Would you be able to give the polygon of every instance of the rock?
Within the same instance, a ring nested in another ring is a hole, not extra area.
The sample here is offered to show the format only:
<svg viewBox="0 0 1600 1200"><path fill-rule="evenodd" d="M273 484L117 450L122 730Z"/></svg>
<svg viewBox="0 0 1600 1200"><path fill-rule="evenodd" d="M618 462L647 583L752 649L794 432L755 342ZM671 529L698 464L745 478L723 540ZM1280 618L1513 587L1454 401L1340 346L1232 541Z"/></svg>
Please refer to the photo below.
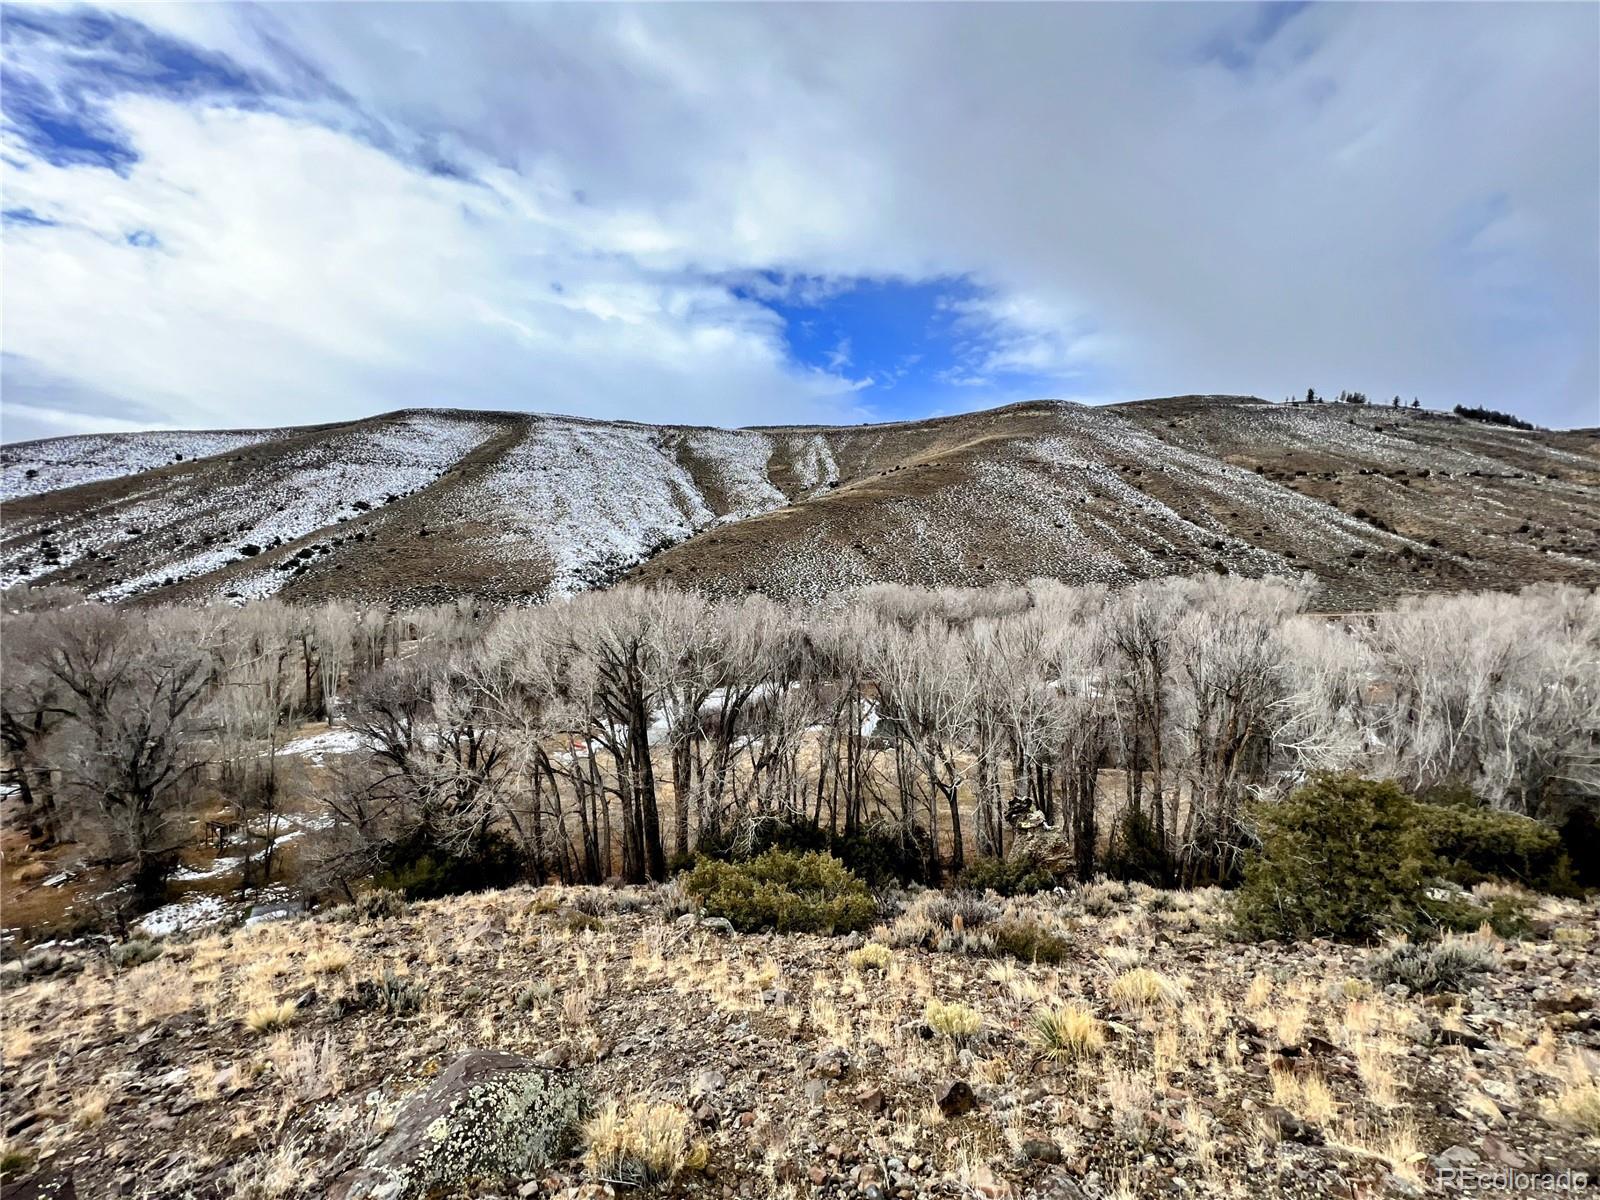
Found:
<svg viewBox="0 0 1600 1200"><path fill-rule="evenodd" d="M1550 1014L1569 1013L1575 1014L1587 1011L1594 1007L1592 998L1576 991L1569 991L1560 995L1536 999L1532 1007L1537 1011Z"/></svg>
<svg viewBox="0 0 1600 1200"><path fill-rule="evenodd" d="M1491 1135L1484 1138L1481 1145L1481 1152L1483 1159L1500 1166L1516 1169L1526 1169L1529 1165L1528 1160L1510 1148L1500 1139Z"/></svg>
<svg viewBox="0 0 1600 1200"><path fill-rule="evenodd" d="M881 1086L874 1084L867 1084L856 1091L853 1097L855 1103L860 1107L870 1113L880 1113L885 1106L885 1095Z"/></svg>
<svg viewBox="0 0 1600 1200"><path fill-rule="evenodd" d="M1473 1165L1480 1161L1478 1154L1467 1146L1457 1144L1451 1146L1433 1158L1433 1162L1436 1168L1458 1168Z"/></svg>
<svg viewBox="0 0 1600 1200"><path fill-rule="evenodd" d="M720 1092L726 1084L726 1076L720 1071L712 1069L698 1073L691 1084L690 1093L691 1097L709 1096Z"/></svg>
<svg viewBox="0 0 1600 1200"><path fill-rule="evenodd" d="M1053 1141L1042 1138L1028 1138L1022 1143L1021 1150L1022 1156L1028 1160L1052 1164L1060 1164L1063 1158L1060 1148Z"/></svg>
<svg viewBox="0 0 1600 1200"><path fill-rule="evenodd" d="M471 1179L519 1180L554 1162L564 1153L587 1099L576 1074L543 1068L528 1058L498 1051L478 1050L461 1055L405 1107L395 1124L363 1166L336 1181L330 1200L417 1200L437 1190L453 1189Z"/></svg>
<svg viewBox="0 0 1600 1200"><path fill-rule="evenodd" d="M936 1101L942 1114L947 1118L956 1118L971 1112L977 1107L977 1098L969 1084L962 1080L955 1080L947 1083L937 1092Z"/></svg>
<svg viewBox="0 0 1600 1200"><path fill-rule="evenodd" d="M1443 1028L1438 1031L1437 1041L1439 1045L1462 1046L1472 1050L1480 1051L1488 1049L1489 1045L1488 1041L1479 1035L1467 1030L1451 1028Z"/></svg>
<svg viewBox="0 0 1600 1200"><path fill-rule="evenodd" d="M836 1079L843 1076L849 1068L849 1057L844 1050L831 1046L817 1055L813 1062L813 1071L822 1076Z"/></svg>
<svg viewBox="0 0 1600 1200"><path fill-rule="evenodd" d="M1277 1106L1267 1106L1264 1110L1264 1114L1277 1128L1283 1139L1307 1145L1322 1145L1323 1135L1316 1127L1298 1117L1284 1108Z"/></svg>

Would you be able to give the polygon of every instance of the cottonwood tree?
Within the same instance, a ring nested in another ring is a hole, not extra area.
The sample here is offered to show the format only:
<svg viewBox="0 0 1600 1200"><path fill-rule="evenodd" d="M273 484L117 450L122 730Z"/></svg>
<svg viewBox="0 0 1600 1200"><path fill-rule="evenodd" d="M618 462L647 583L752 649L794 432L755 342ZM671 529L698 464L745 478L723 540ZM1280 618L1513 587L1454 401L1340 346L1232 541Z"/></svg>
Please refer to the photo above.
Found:
<svg viewBox="0 0 1600 1200"><path fill-rule="evenodd" d="M176 818L201 759L196 724L199 708L211 685L213 660L201 642L194 614L181 608L129 614L96 603L53 612L40 634L41 667L60 684L68 717L62 782L77 819L110 863L130 867L137 897L146 904L158 901L187 830Z"/></svg>

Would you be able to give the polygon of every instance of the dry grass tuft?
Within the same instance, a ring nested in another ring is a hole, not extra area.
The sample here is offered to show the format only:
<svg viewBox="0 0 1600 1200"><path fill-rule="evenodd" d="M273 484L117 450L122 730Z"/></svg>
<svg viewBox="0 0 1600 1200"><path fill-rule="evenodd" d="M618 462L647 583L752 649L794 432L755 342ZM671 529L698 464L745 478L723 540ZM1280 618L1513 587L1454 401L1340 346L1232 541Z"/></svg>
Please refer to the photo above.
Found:
<svg viewBox="0 0 1600 1200"><path fill-rule="evenodd" d="M1053 1061L1073 1061L1096 1056L1104 1049L1106 1039L1103 1024L1085 1007L1074 1003L1036 1012L1030 1022L1029 1039L1039 1052Z"/></svg>
<svg viewBox="0 0 1600 1200"><path fill-rule="evenodd" d="M1581 1060L1575 1058L1571 1063L1561 1089L1555 1097L1547 1103L1547 1111L1552 1122L1577 1131L1587 1136L1600 1136L1600 1081L1589 1066Z"/></svg>
<svg viewBox="0 0 1600 1200"><path fill-rule="evenodd" d="M296 1016L297 1008L296 1002L292 1000L269 1001L252 1006L245 1012L244 1021L247 1028L256 1033L265 1033L280 1030L292 1024Z"/></svg>
<svg viewBox="0 0 1600 1200"><path fill-rule="evenodd" d="M111 1089L103 1083L93 1086L74 1096L72 1103L72 1123L82 1130L99 1124L104 1118L111 1100Z"/></svg>
<svg viewBox="0 0 1600 1200"><path fill-rule="evenodd" d="M1164 975L1149 968L1139 967L1125 972L1114 981L1110 989L1110 998L1122 1009L1142 1012L1159 1008L1174 1008L1183 1000L1183 990L1178 984Z"/></svg>
<svg viewBox="0 0 1600 1200"><path fill-rule="evenodd" d="M851 969L861 974L871 971L887 974L893 958L891 949L886 945L875 942L871 942L847 953L847 963Z"/></svg>
<svg viewBox="0 0 1600 1200"><path fill-rule="evenodd" d="M1337 1105L1324 1079L1316 1073L1302 1074L1292 1070L1279 1069L1272 1072L1273 1095L1275 1103L1313 1124L1324 1125L1337 1115Z"/></svg>
<svg viewBox="0 0 1600 1200"><path fill-rule="evenodd" d="M347 947L336 943L314 950L307 960L307 968L311 973L326 974L340 973L346 970L353 958L353 952Z"/></svg>
<svg viewBox="0 0 1600 1200"><path fill-rule="evenodd" d="M668 1182L686 1169L701 1170L709 1159L705 1144L689 1142L690 1119L686 1111L672 1104L636 1100L624 1111L615 1100L608 1101L584 1127L587 1163L596 1177L606 1182L636 1187Z"/></svg>
<svg viewBox="0 0 1600 1200"><path fill-rule="evenodd" d="M982 1016L974 1009L958 1002L945 1003L931 998L927 1003L924 1016L927 1024L936 1034L957 1042L968 1041L978 1033L982 1026Z"/></svg>

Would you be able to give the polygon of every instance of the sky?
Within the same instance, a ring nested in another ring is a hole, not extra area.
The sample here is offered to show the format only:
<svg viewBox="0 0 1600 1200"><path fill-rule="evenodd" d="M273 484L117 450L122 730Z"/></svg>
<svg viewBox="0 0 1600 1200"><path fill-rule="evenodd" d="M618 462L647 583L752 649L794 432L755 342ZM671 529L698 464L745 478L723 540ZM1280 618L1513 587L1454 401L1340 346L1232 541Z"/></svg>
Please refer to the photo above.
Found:
<svg viewBox="0 0 1600 1200"><path fill-rule="evenodd" d="M508 409L711 425L907 419L1045 397L1100 403L1187 393L1400 395L1432 407L1485 404L1555 427L1600 424L1600 6L1589 4L405 4L327 3L3 7L0 91L0 436L7 440L139 428L249 427L336 421L412 406Z"/></svg>

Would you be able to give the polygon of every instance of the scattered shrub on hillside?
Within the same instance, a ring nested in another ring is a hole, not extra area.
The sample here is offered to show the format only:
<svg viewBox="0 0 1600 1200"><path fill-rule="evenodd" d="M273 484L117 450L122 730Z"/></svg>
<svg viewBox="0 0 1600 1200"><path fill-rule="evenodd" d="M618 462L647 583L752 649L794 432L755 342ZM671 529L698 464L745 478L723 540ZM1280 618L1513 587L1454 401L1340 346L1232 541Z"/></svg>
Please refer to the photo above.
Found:
<svg viewBox="0 0 1600 1200"><path fill-rule="evenodd" d="M1042 863L1026 854L1004 858L982 858L969 865L959 877L958 886L977 892L992 891L1006 897L1036 893L1050 890L1060 885L1060 879Z"/></svg>
<svg viewBox="0 0 1600 1200"><path fill-rule="evenodd" d="M1154 887L1170 887L1176 878L1172 860L1163 847L1160 835L1149 815L1141 810L1127 809L1114 827L1103 866L1104 874L1110 879L1147 884Z"/></svg>
<svg viewBox="0 0 1600 1200"><path fill-rule="evenodd" d="M402 1017L412 1015L421 1009L426 998L426 992L422 985L411 978L397 975L392 968L386 967L380 976L361 980L346 1003L349 1008L359 1011L378 1011L389 1017Z"/></svg>
<svg viewBox="0 0 1600 1200"><path fill-rule="evenodd" d="M668 1103L635 1101L625 1110L614 1100L607 1101L583 1129L586 1157L591 1172L602 1181L629 1187L642 1187L669 1182L683 1171L704 1169L710 1156L704 1142L690 1142L690 1117L683 1109Z"/></svg>
<svg viewBox="0 0 1600 1200"><path fill-rule="evenodd" d="M1442 875L1467 887L1490 878L1513 881L1542 889L1565 890L1568 873L1558 832L1541 822L1522 815L1481 807L1470 795L1466 802L1416 804L1417 818Z"/></svg>
<svg viewBox="0 0 1600 1200"><path fill-rule="evenodd" d="M1047 928L1037 919L1019 914L1009 914L987 928L986 933L993 943L994 951L1027 962L1054 965L1064 961L1069 951L1068 943Z"/></svg>
<svg viewBox="0 0 1600 1200"><path fill-rule="evenodd" d="M926 1025L936 1034L958 1043L968 1042L978 1034L982 1026L982 1017L975 1009L958 1002L942 1002L936 999L928 999L924 1015Z"/></svg>
<svg viewBox="0 0 1600 1200"><path fill-rule="evenodd" d="M1242 935L1258 938L1308 939L1319 935L1364 940L1387 928L1411 929L1423 909L1425 880L1432 858L1415 813L1416 803L1392 783L1348 777L1324 777L1306 785L1285 800L1255 807L1260 848L1246 856L1243 882L1235 897L1234 919Z"/></svg>
<svg viewBox="0 0 1600 1200"><path fill-rule="evenodd" d="M377 887L401 892L407 900L433 899L449 895L508 887L523 879L527 864L521 848L508 836L494 830L466 852L458 854L449 852L420 837L396 846L389 852L386 869L373 878Z"/></svg>
<svg viewBox="0 0 1600 1200"><path fill-rule="evenodd" d="M726 918L740 931L771 929L786 932L839 933L862 929L871 922L877 909L865 884L836 859L820 853L795 854L773 849L746 863L727 863L705 858L683 877L685 888L710 915Z"/></svg>
<svg viewBox="0 0 1600 1200"><path fill-rule="evenodd" d="M31 951L19 959L6 963L0 980L9 985L14 985L30 979L44 978L63 973L74 973L81 970L81 964L54 949L46 947Z"/></svg>
<svg viewBox="0 0 1600 1200"><path fill-rule="evenodd" d="M847 953L847 962L851 969L863 975L869 971L887 973L891 964L893 956L888 946L877 942L872 942Z"/></svg>
<svg viewBox="0 0 1600 1200"><path fill-rule="evenodd" d="M1131 889L1122 881L1102 880L1082 889L1079 894L1079 899L1086 914L1097 917L1103 917L1111 915L1119 904L1128 903L1132 897Z"/></svg>
<svg viewBox="0 0 1600 1200"><path fill-rule="evenodd" d="M367 924L400 917L404 915L406 907L405 899L399 891L385 888L376 888L359 894L349 909L349 917L358 923Z"/></svg>
<svg viewBox="0 0 1600 1200"><path fill-rule="evenodd" d="M968 952L967 944L981 928L1000 916L1000 908L974 891L945 893L929 890L919 894L909 905L880 935L891 947L902 949L917 948L939 949L943 951ZM959 947L953 943L966 938Z"/></svg>
<svg viewBox="0 0 1600 1200"><path fill-rule="evenodd" d="M135 938L109 947L107 953L113 967L124 970L150 962L162 955L163 951L160 946L146 939Z"/></svg>
<svg viewBox="0 0 1600 1200"><path fill-rule="evenodd" d="M1040 1053L1053 1061L1070 1061L1092 1057L1099 1054L1105 1045L1104 1027L1091 1011L1079 1004L1068 1004L1063 1006L1037 1011L1030 1021L1029 1040Z"/></svg>
<svg viewBox="0 0 1600 1200"><path fill-rule="evenodd" d="M1496 958L1494 951L1480 941L1459 937L1448 937L1433 944L1419 944L1406 941L1398 942L1375 953L1369 963L1369 973L1382 984L1402 984L1414 992L1458 992L1474 977L1492 966Z"/></svg>
<svg viewBox="0 0 1600 1200"><path fill-rule="evenodd" d="M929 880L930 848L925 830L913 824L902 831L868 827L850 835L834 834L824 827L791 821L770 820L761 823L744 838L732 833L703 839L692 856L680 864L686 868L706 858L727 862L745 861L775 849L794 854L818 853L835 857L872 888L883 888L895 883L921 883Z"/></svg>

